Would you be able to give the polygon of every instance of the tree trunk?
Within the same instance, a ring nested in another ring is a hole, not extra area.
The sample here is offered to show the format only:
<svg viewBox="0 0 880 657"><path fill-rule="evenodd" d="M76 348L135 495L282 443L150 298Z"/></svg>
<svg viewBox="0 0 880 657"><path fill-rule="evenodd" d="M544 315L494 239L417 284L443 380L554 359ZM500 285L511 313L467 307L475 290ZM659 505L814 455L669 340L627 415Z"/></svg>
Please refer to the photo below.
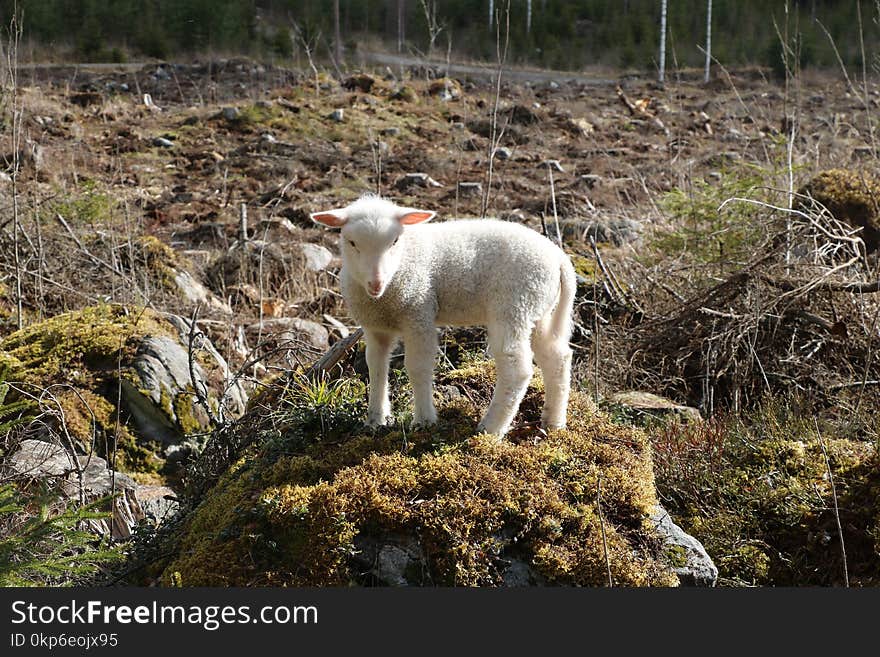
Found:
<svg viewBox="0 0 880 657"><path fill-rule="evenodd" d="M662 83L665 81L666 43L667 21L667 0L661 0L661 27L660 42L659 65L659 82Z"/></svg>
<svg viewBox="0 0 880 657"><path fill-rule="evenodd" d="M336 61L336 65L340 66L342 62L342 48L341 39L340 16L340 0L334 0L333 4L334 18L334 57Z"/></svg>
<svg viewBox="0 0 880 657"><path fill-rule="evenodd" d="M707 24L706 47L705 73L703 82L708 83L710 79L711 63L711 47L712 25L712 0L707 0Z"/></svg>
<svg viewBox="0 0 880 657"><path fill-rule="evenodd" d="M397 19L398 23L397 28L397 49L399 53L402 52L405 39L405 0L398 0L397 5Z"/></svg>
<svg viewBox="0 0 880 657"><path fill-rule="evenodd" d="M530 34L532 19L532 0L526 0L527 9L526 16L526 35Z"/></svg>

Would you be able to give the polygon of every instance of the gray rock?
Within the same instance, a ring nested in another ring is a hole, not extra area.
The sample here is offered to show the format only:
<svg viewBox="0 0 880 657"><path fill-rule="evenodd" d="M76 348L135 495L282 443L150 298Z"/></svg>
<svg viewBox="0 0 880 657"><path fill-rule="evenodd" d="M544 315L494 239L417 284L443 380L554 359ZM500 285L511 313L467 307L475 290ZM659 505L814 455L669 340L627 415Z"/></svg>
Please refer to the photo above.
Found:
<svg viewBox="0 0 880 657"><path fill-rule="evenodd" d="M198 304L205 308L212 310L224 315L231 316L233 313L232 308L225 302L212 293L208 288L195 278L186 270L178 270L171 268L171 272L174 281L183 298L190 304L194 306Z"/></svg>
<svg viewBox="0 0 880 657"><path fill-rule="evenodd" d="M344 110L341 108L333 110L328 116L332 121L339 122L344 122Z"/></svg>
<svg viewBox="0 0 880 657"><path fill-rule="evenodd" d="M420 586L431 583L424 581L426 559L423 549L416 539L403 536L377 538L361 535L355 538L356 553L354 557L355 562L368 574L374 577L380 584L388 586Z"/></svg>
<svg viewBox="0 0 880 657"><path fill-rule="evenodd" d="M313 272L317 272L326 270L334 258L333 253L328 249L322 245L310 243L300 243L293 246L293 250L299 253L302 258L306 269Z"/></svg>
<svg viewBox="0 0 880 657"><path fill-rule="evenodd" d="M677 416L687 421L694 422L702 421L702 417L698 409L677 403L664 397L643 391L627 391L614 394L610 398L612 402L616 403L648 415L659 417Z"/></svg>
<svg viewBox="0 0 880 657"><path fill-rule="evenodd" d="M591 236L598 243L609 243L615 246L619 246L637 242L641 237L642 227L638 222L624 218L613 218L588 221L580 220L564 219L559 222L564 239L589 242Z"/></svg>
<svg viewBox="0 0 880 657"><path fill-rule="evenodd" d="M240 112L238 108L230 106L231 107L225 107L221 110L221 114L224 119L228 121L233 121L239 118Z"/></svg>
<svg viewBox="0 0 880 657"><path fill-rule="evenodd" d="M11 456L6 459L4 467L10 477L45 481L63 500L81 500L88 503L113 495L111 518L92 519L85 522L87 528L96 534L120 540L129 538L135 525L144 518L144 513L137 498L135 482L127 475L110 469L105 459L94 455L75 455L59 445L29 439L21 441Z"/></svg>
<svg viewBox="0 0 880 657"><path fill-rule="evenodd" d="M152 485L138 485L135 491L145 518L151 521L154 525L158 525L165 519L176 513L179 503L173 490L166 486Z"/></svg>
<svg viewBox="0 0 880 657"><path fill-rule="evenodd" d="M509 160L512 156L512 149L505 147L497 147L494 152L495 157L500 160Z"/></svg>
<svg viewBox="0 0 880 657"><path fill-rule="evenodd" d="M166 315L167 319L178 331L177 339L166 336L147 336L140 343L131 366L122 380L123 399L139 435L166 444L179 443L187 433L195 428L201 431L210 429L211 419L194 394L194 385L204 392L215 414L219 414L221 410L228 415L237 416L243 412L247 401L247 395L239 381L226 385L230 372L227 363L200 331L196 333L198 351L193 363L194 383L191 376L188 351L189 333L189 321L174 315ZM203 363L213 364L212 371L220 375L212 379L205 370Z"/></svg>
<svg viewBox="0 0 880 657"><path fill-rule="evenodd" d="M392 127L387 127L381 130L380 134L387 136L399 136L401 132L400 128L395 126L390 126Z"/></svg>
<svg viewBox="0 0 880 657"><path fill-rule="evenodd" d="M509 563L502 573L503 586L508 587L516 587L541 586L546 584L546 580L528 564L521 560L517 559L511 559Z"/></svg>
<svg viewBox="0 0 880 657"><path fill-rule="evenodd" d="M163 137L156 137L152 142L154 146L165 148L172 148L175 144L170 140Z"/></svg>
<svg viewBox="0 0 880 657"><path fill-rule="evenodd" d="M268 318L247 327L247 332L251 335L261 335L265 338L272 337L279 342L284 341L291 343L291 348L297 345L308 348L322 353L329 349L329 332L324 326L314 321L298 318L284 317L280 318Z"/></svg>
<svg viewBox="0 0 880 657"><path fill-rule="evenodd" d="M674 523L669 515L663 507L658 504L651 518L657 532L662 539L664 549L673 569L683 586L690 586L711 587L716 585L719 571L701 543Z"/></svg>

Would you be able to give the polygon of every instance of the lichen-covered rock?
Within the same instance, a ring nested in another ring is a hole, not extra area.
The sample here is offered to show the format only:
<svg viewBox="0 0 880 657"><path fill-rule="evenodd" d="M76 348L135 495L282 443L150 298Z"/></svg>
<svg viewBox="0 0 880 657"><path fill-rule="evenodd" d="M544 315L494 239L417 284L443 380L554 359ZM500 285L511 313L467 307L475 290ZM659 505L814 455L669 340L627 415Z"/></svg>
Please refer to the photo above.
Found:
<svg viewBox="0 0 880 657"><path fill-rule="evenodd" d="M880 248L880 178L871 172L842 169L832 169L821 172L799 190L798 195L810 197L827 208L836 219L854 228L861 229L859 235L864 241L867 252L870 253ZM811 208L808 200L797 199L798 208L803 210Z"/></svg>
<svg viewBox="0 0 880 657"><path fill-rule="evenodd" d="M173 558L165 565L162 582L189 585L347 585L351 584L518 585L526 583L605 585L609 566L615 585L675 585L679 582L662 557L661 541L649 520L656 504L649 443L641 430L614 424L597 412L589 397L574 392L570 409L570 426L540 440L524 437L518 442L474 433L479 413L493 386L492 368L482 363L441 376L439 384L464 387L469 394L440 405L440 424L431 431L390 430L382 435L363 433L361 418L364 407L361 386L343 394L339 388L292 380L272 403L271 423L264 423L256 442L226 471L184 523ZM524 421L535 421L540 414L541 382L535 379L521 408ZM254 424L246 423L253 438ZM259 408L271 402L259 399Z"/></svg>
<svg viewBox="0 0 880 657"><path fill-rule="evenodd" d="M682 585L711 587L716 584L718 577L718 570L702 544L695 538L687 533L672 520L668 513L662 506L658 505L651 519L655 522L657 532L663 537L663 544L668 558Z"/></svg>

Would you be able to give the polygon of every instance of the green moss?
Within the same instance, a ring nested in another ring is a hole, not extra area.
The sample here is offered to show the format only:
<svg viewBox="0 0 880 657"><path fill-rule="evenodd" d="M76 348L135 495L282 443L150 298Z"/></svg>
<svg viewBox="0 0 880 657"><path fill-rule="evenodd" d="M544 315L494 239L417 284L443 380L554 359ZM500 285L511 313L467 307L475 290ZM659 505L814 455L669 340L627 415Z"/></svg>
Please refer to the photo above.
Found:
<svg viewBox="0 0 880 657"><path fill-rule="evenodd" d="M568 253L577 274L581 275L591 283L597 282L602 275L595 260L578 254Z"/></svg>
<svg viewBox="0 0 880 657"><path fill-rule="evenodd" d="M363 581L354 559L358 537L412 536L425 551L429 582L454 585L498 585L506 554L515 553L551 583L601 585L606 581L605 544L615 583L627 585L671 585L676 577L658 561L646 519L656 502L649 445L641 431L616 425L597 413L590 399L575 392L571 401L569 429L553 432L543 440L514 442L474 433L481 408L461 398L440 406L440 424L432 430L362 433L352 421L353 410L364 410L347 395L319 396L301 390L284 396L265 440L231 468L208 494L186 524L176 555L165 567L163 581L168 585L346 585ZM473 391L487 384L492 369L485 364L449 373L447 380ZM323 408L324 434L302 430L302 424L314 423L317 407ZM524 406L525 419L536 416L539 405ZM596 506L596 495L601 477L602 521Z"/></svg>
<svg viewBox="0 0 880 657"><path fill-rule="evenodd" d="M56 203L53 207L54 211L61 215L70 225L85 224L102 224L111 219L115 204L110 196L98 190L97 184L92 181L85 181L81 184L77 196L70 196L65 200Z"/></svg>
<svg viewBox="0 0 880 657"><path fill-rule="evenodd" d="M198 432L202 429L202 425L194 414L194 405L196 402L194 394L190 390L190 386L188 386L188 391L177 395L174 400L173 415L169 417L176 417L177 421L184 433L189 434Z"/></svg>
<svg viewBox="0 0 880 657"><path fill-rule="evenodd" d="M652 428L658 486L667 508L679 524L703 543L718 565L722 580L730 584L763 585L825 585L842 583L842 559L828 469L829 464L836 487L851 580L865 584L880 581L880 545L876 540L880 519L880 467L875 444L863 440L837 437L834 424L822 426L823 441L829 458L827 466L812 415L777 403L768 403L744 422L733 419L692 424L674 424Z"/></svg>
<svg viewBox="0 0 880 657"><path fill-rule="evenodd" d="M38 385L69 382L72 377L85 376L84 369L115 369L120 353L130 353L135 344L133 337L151 334L169 334L170 328L152 311L133 311L118 305L99 305L55 316L11 334L0 342L0 348L23 363L26 381Z"/></svg>

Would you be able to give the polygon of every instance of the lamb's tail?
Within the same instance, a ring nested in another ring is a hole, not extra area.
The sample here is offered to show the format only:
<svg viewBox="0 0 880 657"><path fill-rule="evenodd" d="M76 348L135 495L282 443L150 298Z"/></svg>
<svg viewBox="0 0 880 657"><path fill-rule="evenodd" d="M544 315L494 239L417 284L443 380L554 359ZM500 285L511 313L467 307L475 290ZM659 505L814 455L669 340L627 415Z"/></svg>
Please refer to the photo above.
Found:
<svg viewBox="0 0 880 657"><path fill-rule="evenodd" d="M554 336L568 340L572 333L574 327L572 315L577 282L574 268L569 258L564 254L561 259L560 274L561 287L558 301L552 315L550 328Z"/></svg>

